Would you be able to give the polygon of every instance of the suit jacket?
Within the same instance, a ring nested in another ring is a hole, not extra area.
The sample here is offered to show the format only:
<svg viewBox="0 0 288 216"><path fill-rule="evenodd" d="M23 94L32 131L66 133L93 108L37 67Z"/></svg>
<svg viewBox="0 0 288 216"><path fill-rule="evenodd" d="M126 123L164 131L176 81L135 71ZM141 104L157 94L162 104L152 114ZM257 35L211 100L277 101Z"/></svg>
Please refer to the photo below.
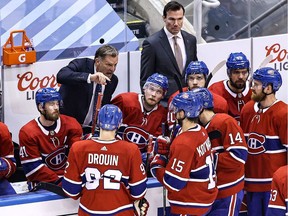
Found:
<svg viewBox="0 0 288 216"><path fill-rule="evenodd" d="M182 30L181 31L182 36L184 41L187 58L185 66L182 75L179 69L173 52L170 45L166 34L164 28L149 37L143 42L142 47L143 47L141 55L141 63L140 84L142 88L146 81L149 76L156 72L164 75L168 78L169 84L169 88L167 93L163 101L168 101L169 97L176 91L179 90L177 85L175 81L175 74L181 82L182 86L186 86L185 77L185 69L191 61L197 61L197 55L196 38L192 35Z"/></svg>
<svg viewBox="0 0 288 216"><path fill-rule="evenodd" d="M69 64L61 69L57 74L57 82L61 84L59 91L62 97L64 104L63 108L59 109L61 113L74 117L82 125L88 112L93 93L93 83L87 83L88 75L90 74L94 74L94 60L87 58L83 58L81 59L76 59L72 60ZM118 77L113 74L110 82L108 82L105 88L102 100L102 106L106 104L110 103L113 94L117 86L118 82Z"/></svg>

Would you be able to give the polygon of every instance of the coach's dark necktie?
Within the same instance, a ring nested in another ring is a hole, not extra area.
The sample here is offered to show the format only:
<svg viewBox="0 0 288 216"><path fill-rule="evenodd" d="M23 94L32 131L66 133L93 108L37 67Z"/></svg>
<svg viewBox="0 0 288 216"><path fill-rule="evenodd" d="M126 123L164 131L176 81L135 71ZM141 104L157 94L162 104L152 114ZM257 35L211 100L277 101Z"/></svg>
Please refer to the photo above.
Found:
<svg viewBox="0 0 288 216"><path fill-rule="evenodd" d="M181 50L179 44L177 42L177 36L175 36L173 37L174 43L174 52L177 64L181 73L182 73L183 69L183 59Z"/></svg>

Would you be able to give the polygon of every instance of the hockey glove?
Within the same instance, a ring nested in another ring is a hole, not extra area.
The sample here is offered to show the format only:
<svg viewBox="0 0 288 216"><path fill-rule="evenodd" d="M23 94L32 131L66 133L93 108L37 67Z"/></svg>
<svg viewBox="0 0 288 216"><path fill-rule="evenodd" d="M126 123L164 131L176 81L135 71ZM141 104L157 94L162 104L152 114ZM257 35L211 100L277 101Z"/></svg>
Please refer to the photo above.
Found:
<svg viewBox="0 0 288 216"><path fill-rule="evenodd" d="M9 171L9 167L7 162L4 160L6 159L0 158L0 179L1 179L7 175Z"/></svg>
<svg viewBox="0 0 288 216"><path fill-rule="evenodd" d="M150 164L150 171L154 178L156 178L156 170L159 168L165 168L167 163L167 157L163 155L158 154L157 153Z"/></svg>
<svg viewBox="0 0 288 216"><path fill-rule="evenodd" d="M170 138L166 136L161 136L163 135L159 136L158 136L155 143L154 148L154 154L158 154L163 155L167 157L168 157L169 153L170 142Z"/></svg>
<svg viewBox="0 0 288 216"><path fill-rule="evenodd" d="M142 200L138 200L134 201L134 212L136 216L146 216L149 206L149 205L148 201L144 198L140 199Z"/></svg>

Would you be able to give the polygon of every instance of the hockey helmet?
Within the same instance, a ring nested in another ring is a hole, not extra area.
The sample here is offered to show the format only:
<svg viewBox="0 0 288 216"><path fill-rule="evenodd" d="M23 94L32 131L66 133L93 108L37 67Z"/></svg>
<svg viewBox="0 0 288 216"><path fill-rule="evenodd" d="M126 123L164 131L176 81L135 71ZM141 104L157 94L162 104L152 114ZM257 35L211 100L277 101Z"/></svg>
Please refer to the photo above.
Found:
<svg viewBox="0 0 288 216"><path fill-rule="evenodd" d="M281 75L278 70L274 69L270 67L264 67L256 70L253 74L253 79L256 80L260 81L262 83L262 87L263 89L269 85L270 84L271 84L274 92L278 91L282 84L282 80Z"/></svg>
<svg viewBox="0 0 288 216"><path fill-rule="evenodd" d="M228 58L226 62L227 69L227 73L229 77L231 75L231 71L237 69L248 69L248 73L250 68L250 63L246 56L241 52L237 52L235 53L231 53Z"/></svg>
<svg viewBox="0 0 288 216"><path fill-rule="evenodd" d="M42 88L37 91L36 94L35 98L36 104L37 105L41 103L43 104L47 102L53 101L57 101L61 102L62 99L60 93L54 88L50 88L50 87L48 88Z"/></svg>
<svg viewBox="0 0 288 216"><path fill-rule="evenodd" d="M174 97L169 108L169 109L172 113L176 113L182 110L184 111L185 115L185 117L192 118L194 118L198 117L201 112L203 108L202 102L200 96L197 94L191 91L187 91L178 94Z"/></svg>
<svg viewBox="0 0 288 216"><path fill-rule="evenodd" d="M110 104L106 104L108 105L104 105L100 110L98 115L98 119L97 123L100 128L111 131L117 129L119 129L118 128L122 122L122 112L117 106Z"/></svg>
<svg viewBox="0 0 288 216"><path fill-rule="evenodd" d="M199 96L200 96L202 100L202 104L204 109L209 109L214 108L213 96L212 95L210 91L206 88L195 88L197 89L192 89L191 91L197 94L199 94Z"/></svg>
<svg viewBox="0 0 288 216"><path fill-rule="evenodd" d="M166 91L167 93L168 87L168 81L167 77L163 75L158 73L155 73L153 74L147 78L146 82L145 83L144 88L147 84L151 84L152 83L157 85L163 89L165 95Z"/></svg>
<svg viewBox="0 0 288 216"><path fill-rule="evenodd" d="M191 62L190 62L185 71L185 80L187 81L188 76L192 74L202 74L205 76L205 80L209 72L209 69L208 69L206 64L202 61L193 61Z"/></svg>

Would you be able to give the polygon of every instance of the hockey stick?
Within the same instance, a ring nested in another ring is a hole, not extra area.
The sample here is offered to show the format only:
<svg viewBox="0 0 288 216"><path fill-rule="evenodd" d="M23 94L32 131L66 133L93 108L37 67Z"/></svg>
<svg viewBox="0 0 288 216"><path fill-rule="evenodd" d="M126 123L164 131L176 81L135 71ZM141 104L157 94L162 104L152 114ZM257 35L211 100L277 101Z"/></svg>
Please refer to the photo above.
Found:
<svg viewBox="0 0 288 216"><path fill-rule="evenodd" d="M175 74L174 75L174 79L177 85L179 93L182 93L183 91L182 85L180 80L178 76ZM174 121L172 129L170 133L170 141L172 141L173 135L174 132L177 124L176 122L176 118L175 121ZM163 134L163 131L162 132ZM165 131L164 132L165 134Z"/></svg>
<svg viewBox="0 0 288 216"><path fill-rule="evenodd" d="M149 159L153 150L152 142L153 140L153 135L150 134L149 137L147 148L146 164L146 173L148 176L149 167L150 167L149 163Z"/></svg>
<svg viewBox="0 0 288 216"><path fill-rule="evenodd" d="M222 60L222 61L218 63L215 67L209 74L205 83L205 88L207 88L213 76L225 65L226 61L227 60Z"/></svg>
<svg viewBox="0 0 288 216"><path fill-rule="evenodd" d="M103 94L99 92L97 98L97 103L95 100L94 103L96 102L96 103L93 108L94 108L93 113L94 113L92 122L92 126L91 130L92 136L94 135L97 122L98 114L101 107L101 105ZM96 92L96 89L95 90Z"/></svg>
<svg viewBox="0 0 288 216"><path fill-rule="evenodd" d="M39 182L36 186L31 189L30 192L34 192L41 189L49 191L63 197L68 197L62 189L63 188L55 184L46 182Z"/></svg>
<svg viewBox="0 0 288 216"><path fill-rule="evenodd" d="M266 56L260 64L258 68L259 69L263 67L266 67L273 58L273 55L272 54L268 54L270 55ZM249 84L250 88L252 85L252 75L253 71L251 72L250 73L251 76L250 79L248 80Z"/></svg>
<svg viewBox="0 0 288 216"><path fill-rule="evenodd" d="M258 68L260 68L264 67L273 59L273 55L269 54L271 55L266 56L265 58L261 63Z"/></svg>
<svg viewBox="0 0 288 216"><path fill-rule="evenodd" d="M163 188L163 216L166 216L166 189L164 185ZM162 128L162 135L164 138L165 135L165 130L166 132L165 128L166 130L165 123L164 121L161 126Z"/></svg>

